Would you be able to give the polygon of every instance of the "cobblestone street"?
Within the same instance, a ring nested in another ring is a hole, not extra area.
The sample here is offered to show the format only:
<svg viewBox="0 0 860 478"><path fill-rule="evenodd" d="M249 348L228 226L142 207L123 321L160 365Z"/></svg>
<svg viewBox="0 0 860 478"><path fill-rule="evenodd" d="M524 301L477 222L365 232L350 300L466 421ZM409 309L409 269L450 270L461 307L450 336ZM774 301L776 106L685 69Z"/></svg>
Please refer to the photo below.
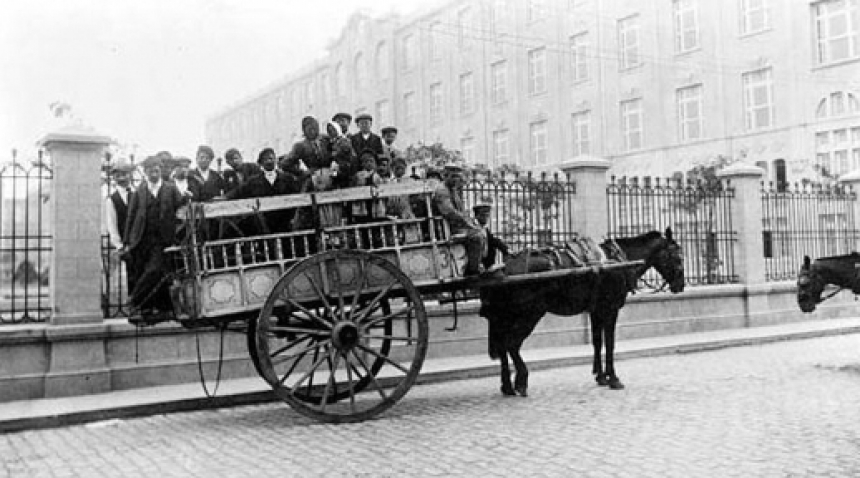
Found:
<svg viewBox="0 0 860 478"><path fill-rule="evenodd" d="M860 334L619 362L618 370L628 389L616 392L594 386L586 366L531 373L530 398L504 398L498 391L498 378L478 379L414 387L399 404L374 421L351 425L324 425L307 420L280 403L94 423L89 425L0 435L0 476L89 476L121 477L186 476L548 476L641 477L858 476L860 467Z"/></svg>

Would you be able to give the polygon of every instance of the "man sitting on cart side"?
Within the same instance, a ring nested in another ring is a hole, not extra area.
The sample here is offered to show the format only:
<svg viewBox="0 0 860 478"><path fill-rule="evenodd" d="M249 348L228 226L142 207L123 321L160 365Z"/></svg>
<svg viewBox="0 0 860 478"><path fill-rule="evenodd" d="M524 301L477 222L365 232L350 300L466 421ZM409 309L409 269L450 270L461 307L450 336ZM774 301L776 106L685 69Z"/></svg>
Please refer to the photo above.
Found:
<svg viewBox="0 0 860 478"><path fill-rule="evenodd" d="M434 190L433 204L434 214L441 216L446 220L453 235L457 236L464 235L467 257L467 261L464 272L464 276L474 276L480 274L482 269L482 260L486 250L487 239L486 232L465 210L462 194L463 179L463 168L458 165L451 164L444 167L443 182Z"/></svg>
<svg viewBox="0 0 860 478"><path fill-rule="evenodd" d="M497 261L498 253L501 253L501 258L504 259L509 255L509 249L505 241L500 238L493 235L489 228L489 222L492 205L488 203L482 203L473 207L474 215L476 220L481 227L485 230L487 238L487 250L482 262L484 268L488 270L497 265Z"/></svg>
<svg viewBox="0 0 860 478"><path fill-rule="evenodd" d="M164 248L175 244L176 224L176 211L184 201L182 195L173 183L162 180L163 161L156 157L149 157L142 163L145 178L130 199L122 256L128 255L133 266L130 268L136 275L130 297L133 315L143 315L142 323L149 323L166 319L166 315L172 308L168 287ZM131 322L142 320L132 316Z"/></svg>

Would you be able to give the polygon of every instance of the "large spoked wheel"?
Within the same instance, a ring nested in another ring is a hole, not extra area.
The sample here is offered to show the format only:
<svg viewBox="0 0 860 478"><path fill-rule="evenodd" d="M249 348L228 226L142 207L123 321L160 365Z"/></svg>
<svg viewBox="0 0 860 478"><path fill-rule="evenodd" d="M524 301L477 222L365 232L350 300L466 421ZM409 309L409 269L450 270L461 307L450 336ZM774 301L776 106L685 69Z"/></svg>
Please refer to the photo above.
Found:
<svg viewBox="0 0 860 478"><path fill-rule="evenodd" d="M417 378L426 354L428 339L428 325L422 300L411 280L391 262L379 256L357 250L338 250L317 254L294 265L275 284L259 315L251 321L248 331L249 350L257 370L280 398L302 414L326 422L355 422L368 419L388 409L404 396Z"/></svg>

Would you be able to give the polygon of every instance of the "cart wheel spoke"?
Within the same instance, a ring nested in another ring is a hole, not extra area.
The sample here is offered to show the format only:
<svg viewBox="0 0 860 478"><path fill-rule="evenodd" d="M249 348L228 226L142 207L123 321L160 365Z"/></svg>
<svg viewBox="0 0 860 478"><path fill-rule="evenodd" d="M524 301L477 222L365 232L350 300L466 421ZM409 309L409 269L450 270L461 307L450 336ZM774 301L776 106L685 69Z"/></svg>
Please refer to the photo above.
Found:
<svg viewBox="0 0 860 478"><path fill-rule="evenodd" d="M364 251L348 250L332 250L311 256L292 265L275 284L260 313L250 324L248 342L255 365L277 396L304 415L327 422L356 422L373 417L393 406L416 381L426 353L428 330L425 311L418 291L406 275L386 259Z"/></svg>

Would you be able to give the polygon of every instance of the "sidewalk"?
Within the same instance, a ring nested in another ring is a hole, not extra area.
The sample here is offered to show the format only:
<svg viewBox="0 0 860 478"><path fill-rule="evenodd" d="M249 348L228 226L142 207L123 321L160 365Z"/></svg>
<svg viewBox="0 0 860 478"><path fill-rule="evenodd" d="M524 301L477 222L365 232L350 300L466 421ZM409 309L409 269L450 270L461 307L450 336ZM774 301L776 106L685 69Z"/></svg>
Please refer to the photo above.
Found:
<svg viewBox="0 0 860 478"><path fill-rule="evenodd" d="M136 389L92 395L0 403L0 433L39 428L54 427L105 420L258 403L274 400L271 390L259 377L222 381L214 399L205 396L199 383ZM617 345L616 356L617 360L681 353L704 351L736 346L755 345L778 341L802 339L860 332L860 318L819 320L776 326L725 330L621 341ZM498 363L492 361L485 355L426 360L418 384L498 375ZM591 364L593 350L589 344L565 347L525 350L523 354L531 370Z"/></svg>

